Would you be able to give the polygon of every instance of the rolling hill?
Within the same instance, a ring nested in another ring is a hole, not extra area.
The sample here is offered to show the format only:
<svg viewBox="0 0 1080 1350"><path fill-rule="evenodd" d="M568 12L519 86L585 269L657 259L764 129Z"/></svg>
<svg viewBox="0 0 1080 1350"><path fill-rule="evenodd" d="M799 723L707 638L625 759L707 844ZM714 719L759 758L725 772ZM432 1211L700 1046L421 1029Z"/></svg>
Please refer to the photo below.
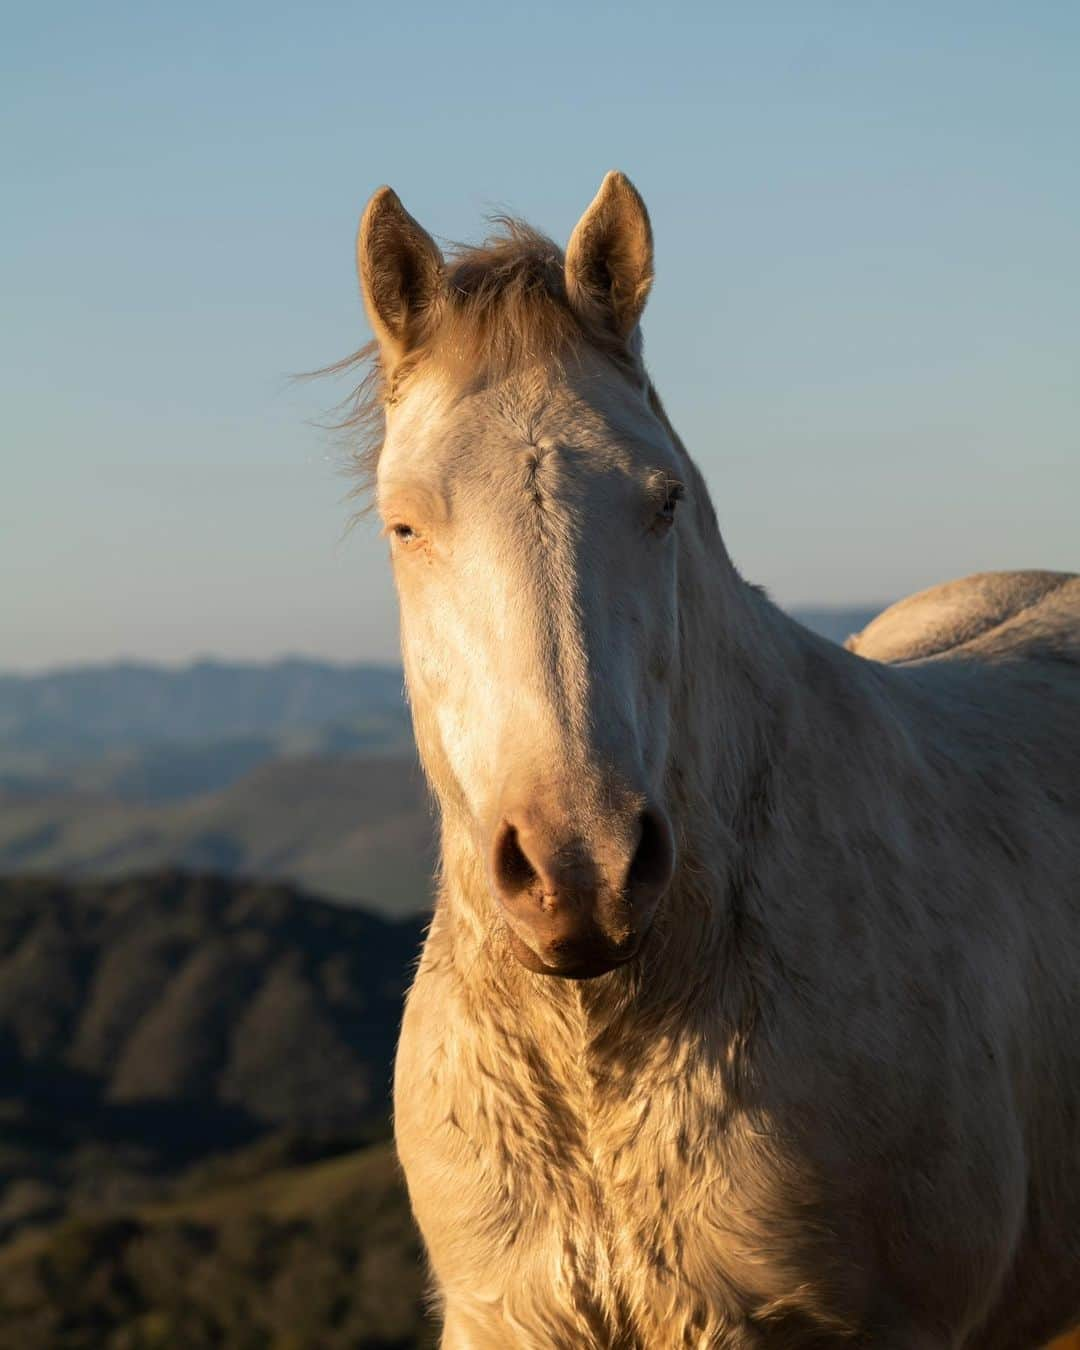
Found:
<svg viewBox="0 0 1080 1350"><path fill-rule="evenodd" d="M130 802L106 794L0 791L0 874L59 874L71 877L116 877L167 866L288 880L320 894L350 902L359 895L373 907L390 914L417 912L429 907L435 854L435 830L423 778L413 757L339 756L272 759L223 789L172 802Z"/></svg>
<svg viewBox="0 0 1080 1350"><path fill-rule="evenodd" d="M420 920L392 923L364 911L320 902L286 887L172 872L78 886L56 881L0 880L0 1234L67 1210L146 1193L154 1178L173 1174L201 1159L283 1131L307 1139L349 1137L386 1119L392 1058L403 996L423 933Z"/></svg>

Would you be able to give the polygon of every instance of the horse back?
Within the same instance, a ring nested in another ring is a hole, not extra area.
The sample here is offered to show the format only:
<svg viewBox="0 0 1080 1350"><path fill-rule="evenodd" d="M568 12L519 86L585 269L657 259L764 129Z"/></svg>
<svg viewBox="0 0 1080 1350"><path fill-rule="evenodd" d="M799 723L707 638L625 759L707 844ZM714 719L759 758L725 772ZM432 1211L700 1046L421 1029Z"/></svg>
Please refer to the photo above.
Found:
<svg viewBox="0 0 1080 1350"><path fill-rule="evenodd" d="M977 574L939 585L908 597L891 606L845 643L848 650L865 658L890 664L944 657L1019 657L1080 664L1080 575L1047 571L1014 571Z"/></svg>

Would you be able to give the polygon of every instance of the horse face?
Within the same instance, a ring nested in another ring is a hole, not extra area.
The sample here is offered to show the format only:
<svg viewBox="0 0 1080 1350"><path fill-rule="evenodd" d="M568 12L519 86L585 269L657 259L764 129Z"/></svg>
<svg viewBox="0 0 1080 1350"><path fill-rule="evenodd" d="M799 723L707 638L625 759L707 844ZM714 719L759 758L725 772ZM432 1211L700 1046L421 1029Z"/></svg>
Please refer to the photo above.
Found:
<svg viewBox="0 0 1080 1350"><path fill-rule="evenodd" d="M664 804L672 690L678 662L677 541L682 484L677 451L639 388L596 359L555 382L539 374L465 394L432 377L419 378L392 413L380 467L378 495L399 593L403 653L421 753L443 802L465 813L486 860L490 885L518 958L534 970L569 975L596 974L634 956L673 871L673 839Z"/></svg>
<svg viewBox="0 0 1080 1350"><path fill-rule="evenodd" d="M651 234L643 203L625 177L612 174L577 227L564 257L548 242L515 226L500 244L457 257L448 269L436 245L386 188L373 196L361 224L358 269L387 387L386 432L378 463L378 503L390 544L400 604L403 653L419 749L448 821L470 841L515 956L533 971L579 978L601 973L635 956L673 872L675 847L664 799L679 633L677 595L679 507L688 468L651 401L636 345L637 324L651 280Z"/></svg>

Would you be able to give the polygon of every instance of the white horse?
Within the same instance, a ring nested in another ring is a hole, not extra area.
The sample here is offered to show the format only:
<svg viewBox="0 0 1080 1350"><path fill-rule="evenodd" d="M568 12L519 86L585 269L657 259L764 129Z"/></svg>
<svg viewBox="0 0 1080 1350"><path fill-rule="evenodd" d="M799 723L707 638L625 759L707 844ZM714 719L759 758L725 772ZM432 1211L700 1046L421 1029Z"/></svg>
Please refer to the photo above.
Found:
<svg viewBox="0 0 1080 1350"><path fill-rule="evenodd" d="M652 277L652 235L643 202L625 176L609 174L563 253L524 226L448 259L385 187L368 203L358 240L362 289L377 343L375 374L356 411L380 424L365 456L391 545L416 738L442 813L440 898L404 1019L395 1089L397 1143L444 1310L443 1346L546 1350L872 1346L883 1350L1028 1349L1080 1319L1080 578L1043 572L975 576L903 602L842 650L806 632L739 576L726 554L704 482L667 419L643 366L638 325Z"/></svg>

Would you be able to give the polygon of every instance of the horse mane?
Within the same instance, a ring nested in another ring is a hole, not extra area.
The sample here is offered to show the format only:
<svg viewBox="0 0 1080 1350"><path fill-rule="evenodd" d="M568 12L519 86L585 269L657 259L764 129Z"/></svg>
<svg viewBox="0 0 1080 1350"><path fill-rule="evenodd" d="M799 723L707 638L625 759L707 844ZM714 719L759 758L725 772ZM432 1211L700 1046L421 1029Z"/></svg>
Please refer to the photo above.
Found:
<svg viewBox="0 0 1080 1350"><path fill-rule="evenodd" d="M330 429L344 435L350 473L358 478L357 495L367 495L374 482L385 433L385 409L399 398L405 382L422 366L441 365L466 387L509 377L528 368L561 366L568 358L592 349L628 370L636 363L626 344L606 325L571 305L566 289L563 252L553 241L524 222L506 215L491 219L496 231L479 245L453 244L447 252L441 289L428 306L409 352L389 369L374 340L343 359L312 374L318 376L360 372L357 383L336 409Z"/></svg>

